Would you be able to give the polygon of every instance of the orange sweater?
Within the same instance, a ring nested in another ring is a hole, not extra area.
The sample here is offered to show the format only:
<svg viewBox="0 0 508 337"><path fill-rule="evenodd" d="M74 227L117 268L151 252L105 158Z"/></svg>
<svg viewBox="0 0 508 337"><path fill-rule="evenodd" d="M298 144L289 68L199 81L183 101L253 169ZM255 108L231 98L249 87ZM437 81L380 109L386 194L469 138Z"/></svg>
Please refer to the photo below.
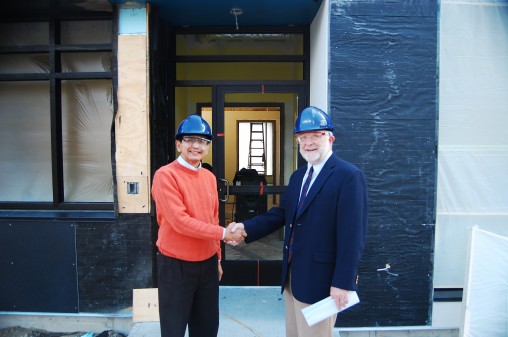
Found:
<svg viewBox="0 0 508 337"><path fill-rule="evenodd" d="M211 172L205 169L194 171L182 165L176 160L171 163L162 167L156 171L152 185L152 195L156 204L156 211L159 227L157 245L162 254L179 259L189 261L203 261L217 253L220 260L221 256L220 241L223 235L223 227L219 226L218 211L218 198L216 178Z"/></svg>

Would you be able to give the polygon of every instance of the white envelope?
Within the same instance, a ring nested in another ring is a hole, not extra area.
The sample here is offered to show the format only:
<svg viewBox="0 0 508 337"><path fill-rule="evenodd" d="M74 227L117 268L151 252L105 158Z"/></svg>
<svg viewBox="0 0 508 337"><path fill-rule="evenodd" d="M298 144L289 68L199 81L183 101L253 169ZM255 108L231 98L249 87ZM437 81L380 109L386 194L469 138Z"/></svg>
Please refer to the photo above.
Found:
<svg viewBox="0 0 508 337"><path fill-rule="evenodd" d="M333 298L330 296L305 308L301 310L309 326L311 326L339 312L337 307ZM342 311L360 302L359 298L356 291L349 291L349 299L347 305L340 311Z"/></svg>

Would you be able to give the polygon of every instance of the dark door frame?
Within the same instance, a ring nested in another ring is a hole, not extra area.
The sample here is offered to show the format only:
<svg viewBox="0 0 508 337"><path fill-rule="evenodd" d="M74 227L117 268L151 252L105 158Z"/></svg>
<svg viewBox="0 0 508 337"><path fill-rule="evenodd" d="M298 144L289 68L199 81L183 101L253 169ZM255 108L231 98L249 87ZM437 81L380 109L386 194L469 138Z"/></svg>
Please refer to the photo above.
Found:
<svg viewBox="0 0 508 337"><path fill-rule="evenodd" d="M308 99L307 90L309 89L305 83L294 84L282 83L273 83L265 84L244 82L231 85L217 85L212 87L212 123L214 126L214 148L212 158L214 165L214 170L218 178L223 178L225 171L224 158L225 154L224 129L224 111L227 106L224 98L227 93L296 93L298 98L297 106L298 114L306 107ZM222 244L223 260L222 265L224 272L223 278L221 283L224 285L258 285L272 286L280 284L281 260L250 260L232 261L227 259L224 242ZM254 185L246 186L236 186L230 185L228 193L236 195L254 193L259 193L259 187ZM265 189L266 194L283 194L286 187L282 184L274 186L266 186ZM225 224L225 203L219 203L219 223ZM226 187L219 185L219 195L224 194ZM281 151L284 151L284 144L281 142Z"/></svg>

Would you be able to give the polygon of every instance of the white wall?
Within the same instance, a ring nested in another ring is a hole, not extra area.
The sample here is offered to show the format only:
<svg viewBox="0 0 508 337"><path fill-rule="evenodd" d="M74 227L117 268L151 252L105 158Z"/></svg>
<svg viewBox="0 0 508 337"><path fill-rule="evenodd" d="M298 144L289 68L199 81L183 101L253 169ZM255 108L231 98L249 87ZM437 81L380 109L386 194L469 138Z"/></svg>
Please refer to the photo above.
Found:
<svg viewBox="0 0 508 337"><path fill-rule="evenodd" d="M329 108L328 89L329 45L329 0L323 0L320 8L310 27L310 94L309 105L313 105L322 109L328 113Z"/></svg>
<svg viewBox="0 0 508 337"><path fill-rule="evenodd" d="M508 235L508 3L488 1L467 1L441 0L439 67L440 84L439 97L439 131L437 209L434 287L464 287L465 273L469 228L476 225L483 229L503 235Z"/></svg>

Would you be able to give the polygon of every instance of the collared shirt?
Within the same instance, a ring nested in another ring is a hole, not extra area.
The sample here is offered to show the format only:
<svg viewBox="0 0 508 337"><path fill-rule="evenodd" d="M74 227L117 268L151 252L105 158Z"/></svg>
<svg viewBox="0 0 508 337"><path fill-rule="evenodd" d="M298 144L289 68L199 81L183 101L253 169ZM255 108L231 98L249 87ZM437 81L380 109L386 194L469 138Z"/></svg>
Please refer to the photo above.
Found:
<svg viewBox="0 0 508 337"><path fill-rule="evenodd" d="M303 178L301 187L300 191L300 195L306 180L309 173L310 168L313 167L313 174L308 190L309 188L309 191L312 186L318 175L324 166L326 162L332 154L332 153L331 149L329 152L323 160L319 163L315 165L313 165L309 163L308 164L307 170Z"/></svg>
<svg viewBox="0 0 508 337"><path fill-rule="evenodd" d="M198 171L201 167L201 163L197 166L199 167L195 167L189 163L184 160L181 155L177 158L177 159L179 163L185 167L195 171Z"/></svg>

